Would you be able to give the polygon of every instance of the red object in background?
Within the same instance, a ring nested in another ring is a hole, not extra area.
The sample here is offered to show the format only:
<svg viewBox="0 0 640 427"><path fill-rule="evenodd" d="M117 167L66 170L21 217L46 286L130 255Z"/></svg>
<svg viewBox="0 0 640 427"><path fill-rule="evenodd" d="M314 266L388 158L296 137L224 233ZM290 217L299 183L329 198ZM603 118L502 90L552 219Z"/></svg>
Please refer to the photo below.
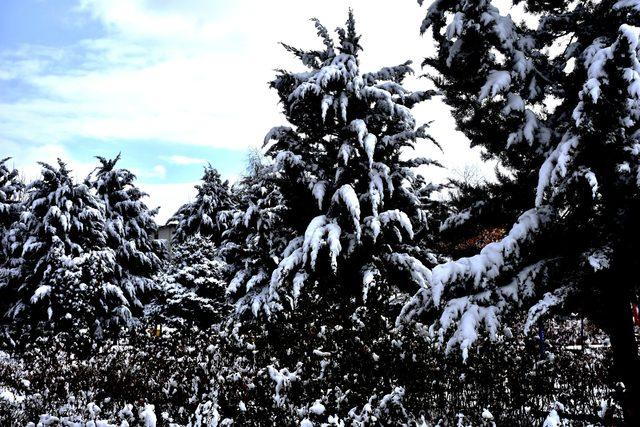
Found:
<svg viewBox="0 0 640 427"><path fill-rule="evenodd" d="M638 304L634 303L632 305L632 309L634 321L634 323L636 326L640 326L640 313L639 309Z"/></svg>

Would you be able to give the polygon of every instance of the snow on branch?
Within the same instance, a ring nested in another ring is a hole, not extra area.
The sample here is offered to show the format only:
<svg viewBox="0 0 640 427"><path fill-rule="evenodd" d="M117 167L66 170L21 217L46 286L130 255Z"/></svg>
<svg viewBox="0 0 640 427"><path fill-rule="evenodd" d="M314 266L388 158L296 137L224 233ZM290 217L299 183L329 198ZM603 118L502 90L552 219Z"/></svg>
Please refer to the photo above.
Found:
<svg viewBox="0 0 640 427"><path fill-rule="evenodd" d="M640 11L640 1L638 0L620 0L613 5L614 10L615 9L632 8L638 11Z"/></svg>
<svg viewBox="0 0 640 427"><path fill-rule="evenodd" d="M32 304L33 304L37 303L47 297L51 292L52 287L49 285L40 285L35 291L30 300Z"/></svg>
<svg viewBox="0 0 640 427"><path fill-rule="evenodd" d="M544 199L544 193L547 188L555 184L566 175L569 162L573 159L573 154L577 148L579 143L579 137L567 133L559 144L546 159L539 171L539 178L536 193L536 206L541 206Z"/></svg>
<svg viewBox="0 0 640 427"><path fill-rule="evenodd" d="M332 197L332 206L336 206L341 202L346 208L351 217L356 233L357 240L360 236L360 203L357 195L353 187L349 184L345 184L338 188Z"/></svg>
<svg viewBox="0 0 640 427"><path fill-rule="evenodd" d="M309 262L311 269L315 269L317 259L320 249L325 246L329 248L329 254L333 271L337 271L337 258L343 248L340 242L341 228L335 221L331 220L324 215L320 215L312 220L306 230L303 245L300 251L301 261L305 263Z"/></svg>
<svg viewBox="0 0 640 427"><path fill-rule="evenodd" d="M481 101L489 96L489 93L493 97L509 88L511 84L511 74L507 71L493 70L489 72L486 82L482 87L480 92L478 96L479 101Z"/></svg>
<svg viewBox="0 0 640 427"><path fill-rule="evenodd" d="M534 326L538 320L555 307L563 304L572 291L572 286L563 286L551 292L548 292L544 294L543 298L530 308L528 312L527 320L524 327L525 334L528 334L532 326Z"/></svg>
<svg viewBox="0 0 640 427"><path fill-rule="evenodd" d="M438 265L434 268L428 281L404 306L396 321L397 326L410 321L427 310L440 305L444 292L451 294L460 289L470 289L481 292L489 288L492 282L519 259L521 245L531 239L552 217L550 209L546 207L538 207L530 210L521 215L508 234L501 241L492 243L483 248L479 254L469 258L464 258Z"/></svg>
<svg viewBox="0 0 640 427"><path fill-rule="evenodd" d="M535 285L537 279L545 269L547 262L541 261L523 269L507 284L492 290L487 290L449 300L445 305L437 322L429 328L432 335L438 335L440 343L443 343L446 335L453 330L446 344L446 353L450 352L457 345L462 352L463 360L467 359L469 349L477 340L482 329L484 329L491 340L495 340L498 335L501 323L501 317L510 307L521 304L524 298L529 298L534 295Z"/></svg>
<svg viewBox="0 0 640 427"><path fill-rule="evenodd" d="M278 140L286 136L295 136L295 133L291 127L287 126L276 126L269 130L269 132L265 135L264 140L264 144L266 144L272 140Z"/></svg>
<svg viewBox="0 0 640 427"><path fill-rule="evenodd" d="M278 406L284 406L286 399L286 392L292 382L299 380L299 373L301 369L301 364L299 364L295 371L291 372L286 368L278 369L273 365L269 365L267 368L269 376L275 383L275 393L272 397Z"/></svg>
<svg viewBox="0 0 640 427"><path fill-rule="evenodd" d="M413 74L413 70L411 67L412 61L409 60L404 63L396 66L390 67L385 67L376 72L365 73L362 77L364 81L368 84L373 84L377 81L384 80L393 82L398 83L402 81L409 74Z"/></svg>
<svg viewBox="0 0 640 427"><path fill-rule="evenodd" d="M480 201L473 204L473 206L455 213L446 218L440 226L440 232L456 228L461 226L468 222L472 217L473 214L478 212L485 206L485 202Z"/></svg>

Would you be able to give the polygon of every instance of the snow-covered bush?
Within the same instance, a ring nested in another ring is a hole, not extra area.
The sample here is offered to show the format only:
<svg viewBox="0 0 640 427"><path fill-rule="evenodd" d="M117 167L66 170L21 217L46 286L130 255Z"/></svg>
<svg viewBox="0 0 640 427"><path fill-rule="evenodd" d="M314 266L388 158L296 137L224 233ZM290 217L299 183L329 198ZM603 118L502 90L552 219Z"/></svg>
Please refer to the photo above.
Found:
<svg viewBox="0 0 640 427"><path fill-rule="evenodd" d="M217 333L192 327L164 327L160 337L143 334L106 341L87 359L79 359L66 349L65 344L54 338L41 339L19 354L0 353L0 421L37 422L42 414L77 422L100 420L119 426L123 416L131 426L144 424L137 414L153 404L159 425L172 422L182 425L208 425L213 422L258 425L286 420L289 424L343 422L347 425L401 424L434 426L446 422L454 424L461 418L464 425L483 425L488 411L496 425L530 424L541 425L553 409L565 422L599 424L620 412L616 405L617 398L606 385L605 370L610 354L591 327L585 328L586 349L565 348L579 336L579 321L546 324L542 354L539 340L518 336L504 338L501 346L478 346L472 355L483 363L463 364L459 357L449 357L423 340L407 336L399 343L394 366L386 366L403 386L367 385L370 392L359 405L347 405L360 377L351 376L340 383L333 359L356 364L336 353L312 351L306 363L325 365L325 388L318 387L315 397L303 400L303 385L317 389L304 378L304 369L269 365L247 383L248 375L237 375L252 366L250 361L224 351Z"/></svg>
<svg viewBox="0 0 640 427"><path fill-rule="evenodd" d="M48 414L61 420L89 422L101 420L119 426L124 419L132 426L145 426L146 418L139 419L139 413L153 411L157 419L158 426L173 423L184 425L210 416L209 412L213 410L206 402L217 402L216 381L220 360L217 332L193 326L177 324L173 327L165 327L159 337L141 327L116 339L106 338L86 357L80 358L67 348L67 342L60 335L40 337L27 345L19 352L11 354L0 353L0 424L10 420L20 425L39 421L41 414ZM92 414L87 409L97 408Z"/></svg>

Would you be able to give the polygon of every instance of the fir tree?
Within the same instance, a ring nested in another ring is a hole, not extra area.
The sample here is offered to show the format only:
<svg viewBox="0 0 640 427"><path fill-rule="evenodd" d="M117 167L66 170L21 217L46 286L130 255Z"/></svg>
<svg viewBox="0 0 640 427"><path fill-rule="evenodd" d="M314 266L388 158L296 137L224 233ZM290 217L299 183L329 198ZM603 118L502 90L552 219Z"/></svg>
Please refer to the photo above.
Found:
<svg viewBox="0 0 640 427"><path fill-rule="evenodd" d="M278 184L279 177L272 172L272 165L258 152L248 158L247 174L235 184L233 190L237 202L232 214L229 228L224 232L224 240L218 252L228 265L227 272L229 283L226 293L233 294L236 299L241 298L244 290L253 288L252 283L265 282L270 272L277 268L279 255L284 251L289 241L293 236L293 229L285 222L284 214L288 209Z"/></svg>
<svg viewBox="0 0 640 427"><path fill-rule="evenodd" d="M11 158L6 158L0 161L0 267L5 262L12 243L9 235L9 231L13 223L18 220L24 208L23 202L22 198L24 194L24 185L17 170L8 168L6 164Z"/></svg>
<svg viewBox="0 0 640 427"><path fill-rule="evenodd" d="M7 163L11 158L6 158L0 161L0 295L4 295L0 300L0 318L2 318L4 313L8 310L10 302L10 290L3 286L3 282L2 275L7 274L3 268L10 254L12 244L14 243L14 236L10 234L11 227L19 218L24 208L23 202L22 198L24 194L24 184L20 178L17 170L8 168ZM0 325L6 322L0 321Z"/></svg>
<svg viewBox="0 0 640 427"><path fill-rule="evenodd" d="M99 282L99 293L89 284L88 277L98 278L115 269L115 258L113 252L104 248L106 237L105 230L104 207L86 185L74 182L65 164L59 160L57 168L42 162L42 177L28 185L26 191L25 211L9 232L10 248L8 259L2 270L2 283L9 306L7 315L11 320L13 330L22 334L34 328L60 330L77 316L86 318L84 324L96 330L100 328L90 319L98 317L92 313L107 314L110 305L116 312L125 308L119 300L123 293L116 287L105 281ZM93 271L89 275L90 259L94 266L99 263L98 271ZM115 305L109 302L115 298Z"/></svg>
<svg viewBox="0 0 640 427"><path fill-rule="evenodd" d="M231 196L227 181L222 181L220 175L216 169L209 165L205 167L202 184L196 186L197 192L195 200L182 206L169 221L177 223L173 238L178 242L183 242L190 236L197 234L208 237L219 244L225 226L228 212L232 205Z"/></svg>
<svg viewBox="0 0 640 427"><path fill-rule="evenodd" d="M497 160L506 171L495 170L497 180L475 188L465 187L467 205L452 205L452 219L445 225L447 239L472 236L484 227L508 228L523 211L529 208L540 166L548 149L551 130L539 117L549 114L544 97L548 85L549 65L533 49L535 39L528 28L516 25L509 16L502 16L491 2L455 2L432 2L420 29L423 34L430 28L438 48L436 56L424 59L423 66L428 66L438 72L430 76L435 85L445 96L445 102L451 106L457 127L469 139L471 147L482 146L485 159ZM452 226L462 225L462 217L466 226L454 231ZM451 15L451 23L445 19Z"/></svg>
<svg viewBox="0 0 640 427"><path fill-rule="evenodd" d="M363 276L368 276L362 264L347 273L341 269L344 260L359 259L361 252L364 260L374 262L365 269L375 276L388 270L409 271L411 263L432 259L430 253L420 250L411 242L414 234L427 227L429 213L425 211L422 191L428 193L435 188L426 184L412 169L435 161L423 158L400 160L401 149L412 147L419 138L429 138L425 125L417 127L409 109L415 104L431 96L433 92L408 92L400 83L411 70L408 63L361 75L358 69L359 36L355 33L354 22L351 16L346 29L338 29L339 43L336 47L326 29L316 21L316 26L326 48L322 51L304 51L285 45L286 49L294 53L311 71L300 73L282 72L272 84L279 94L286 116L294 127L278 127L271 130L265 139L266 154L272 159L270 176L282 198L281 221L291 227L291 237L276 270L263 279L251 278L251 304L238 306L241 311L251 306L253 311L261 308L267 313L282 308L281 291L296 298L299 293L287 282L297 275L297 286L303 286L303 276L308 274L311 282L316 269L319 275L353 276L361 283ZM371 258L379 248L392 247L385 256ZM364 284L350 289L361 298ZM411 280L420 281L419 275L414 275Z"/></svg>
<svg viewBox="0 0 640 427"><path fill-rule="evenodd" d="M422 139L430 139L425 125L417 127L410 110L413 105L432 96L432 92L411 92L402 87L402 81L412 71L408 63L364 74L359 71L360 36L355 32L355 22L351 12L345 28L339 28L337 44L324 26L314 19L324 49L307 51L285 45L308 69L298 73L281 71L271 85L277 91L290 125L272 129L265 139L265 153L269 160L249 187L246 211L235 216L247 245L263 241L272 260L259 266L243 258L228 289L236 304L236 322L231 333L246 350L258 355L237 357L236 365L253 396L248 420L263 416L273 422L288 423L303 415L314 420L326 410L335 414L340 408L366 404L368 399L390 393L388 399L400 400L405 391L395 387L396 376L386 375L394 362L391 349L393 318L403 295L427 283L428 269L437 259L428 248L430 216L426 201L434 189L415 173L414 167L436 163L423 157L406 160L401 155ZM274 403L281 413L254 412ZM383 409L392 423L399 407ZM296 400L288 404L287 392L295 390ZM246 363L256 368L251 379ZM276 387L273 398L263 390ZM243 246L237 240L224 245ZM228 231L231 237L237 230L235 226ZM423 242L416 244L418 234Z"/></svg>
<svg viewBox="0 0 640 427"><path fill-rule="evenodd" d="M13 222L19 218L21 211L21 201L24 189L24 185L16 169L10 169L6 164L11 158L0 159L0 233L3 237ZM0 262L3 259L0 253Z"/></svg>
<svg viewBox="0 0 640 427"><path fill-rule="evenodd" d="M209 238L196 234L173 247L171 260L168 270L159 277L161 289L161 296L158 309L168 322L181 321L194 322L205 327L218 324L227 313L226 294L226 284L223 279L225 264L217 258L217 247Z"/></svg>
<svg viewBox="0 0 640 427"><path fill-rule="evenodd" d="M156 239L157 227L154 218L158 209L150 210L143 200L147 195L135 185L135 175L126 169L117 168L116 164L121 159L119 155L111 161L99 156L100 165L93 173L90 182L105 209L105 220L106 246L116 253L116 278L126 300L131 303L130 309L135 309L137 315L141 315L142 303L140 299L144 293L154 287L152 276L159 271L163 261L165 251L161 241Z"/></svg>
<svg viewBox="0 0 640 427"><path fill-rule="evenodd" d="M633 279L638 268L638 215L638 117L639 93L638 32L640 4L635 1L583 2L579 4L530 0L525 3L529 12L540 14L540 25L534 30L503 15L490 2L438 1L430 6L422 30L432 27L439 49L437 58L426 60L442 74L437 81L455 112L457 122L474 144L480 145L514 172L516 187L531 201L514 203L514 207L525 211L503 240L487 245L478 255L441 265L432 270L429 282L404 308L399 324L439 307L433 329L449 347L460 346L465 354L483 329L494 339L501 333L503 319L510 307L529 307L526 331L543 317L561 309L578 311L600 325L611 336L616 378L623 381L626 388L623 402L627 425L638 425L640 414L640 363L631 321L630 302L637 301L638 281Z"/></svg>

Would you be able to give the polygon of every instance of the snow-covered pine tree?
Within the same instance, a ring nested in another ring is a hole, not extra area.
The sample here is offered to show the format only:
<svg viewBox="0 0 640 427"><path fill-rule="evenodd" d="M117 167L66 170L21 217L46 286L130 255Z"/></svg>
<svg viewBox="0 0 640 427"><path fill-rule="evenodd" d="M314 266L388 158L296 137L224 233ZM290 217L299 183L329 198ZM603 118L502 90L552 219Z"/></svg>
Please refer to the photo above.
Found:
<svg viewBox="0 0 640 427"><path fill-rule="evenodd" d="M394 361L391 348L394 306L403 294L428 283L428 266L437 261L424 239L419 246L413 238L428 228L430 220L425 201L434 187L428 185L413 168L434 163L431 159L403 157L420 139L430 139L425 125L417 127L410 107L432 96L433 92L411 92L401 85L411 70L409 62L370 73L359 72L360 36L356 34L354 17L350 12L346 27L337 29L337 44L324 26L314 19L324 49L308 51L285 45L308 69L302 72L281 71L271 85L277 90L290 126L275 127L265 137L265 153L271 161L265 166L263 179L257 181L245 212L235 216L255 231L246 234L248 243L265 236L271 245L271 264L237 269L228 291L236 301L237 320L233 335L245 343L249 355L236 360L257 363L257 375L268 374L266 380L248 380L248 389L257 391L246 416L255 418L259 409L273 403L273 399L259 400L264 388L276 387L275 404L294 418L275 418L272 410L269 420L288 423L301 416L320 420L326 404L332 414L356 406L364 406L368 400L389 393L389 399L401 400L405 390L395 389L394 378L389 372ZM296 387L296 401L288 405L286 397L287 386ZM280 252L272 252L279 245L285 248Z"/></svg>
<svg viewBox="0 0 640 427"><path fill-rule="evenodd" d="M204 236L198 234L191 237L181 244L174 246L172 259L173 267L175 274L175 281L187 288L193 289L199 295L210 297L219 297L222 285L222 295L227 288L221 284L220 279L225 265L218 259L216 259L217 252L217 248L213 242Z"/></svg>
<svg viewBox="0 0 640 427"><path fill-rule="evenodd" d="M401 159L401 151L412 148L418 139L430 139L425 124L417 128L409 110L413 105L432 96L432 91L410 92L400 85L410 70L409 62L362 75L358 68L359 39L351 13L346 28L338 29L339 42L336 46L325 27L314 21L325 46L323 51L305 51L285 45L309 70L301 73L283 72L271 83L279 94L286 116L293 127L275 127L265 138L266 153L273 161L269 168L283 200L282 221L290 226L294 233L280 259L277 269L264 277L246 277L242 287L250 293L238 303L238 310L270 313L283 308L288 295L291 303L297 299L307 279L314 282L314 276L354 274L344 282L354 283L354 293L365 300L364 291L389 269L408 272L412 283L422 283L422 277L414 271L421 261L433 262L432 253L418 249L412 242L413 234L427 226L428 218L421 191L433 191L412 168L436 162L426 158ZM350 261L348 269L345 260L358 259L357 268Z"/></svg>
<svg viewBox="0 0 640 427"><path fill-rule="evenodd" d="M7 164L10 158L0 159L0 246L2 238L13 222L19 218L22 207L22 197L24 190L24 185L16 169L10 169ZM2 259L2 251L0 251L0 264Z"/></svg>
<svg viewBox="0 0 640 427"><path fill-rule="evenodd" d="M228 312L226 300L226 284L223 279L225 268L225 264L217 258L218 248L212 240L199 234L197 234L173 246L171 260L166 272L161 273L158 278L161 288L159 306L160 314L170 320L175 319L193 322L206 326L219 323Z"/></svg>
<svg viewBox="0 0 640 427"><path fill-rule="evenodd" d="M202 184L196 186L197 192L196 198L191 202L184 204L169 221L177 223L173 238L176 242L183 242L190 236L197 234L208 237L216 243L220 242L222 234L226 227L227 218L233 205L232 198L227 181L222 181L219 173L212 165L205 166Z"/></svg>
<svg viewBox="0 0 640 427"><path fill-rule="evenodd" d="M42 177L29 184L26 189L25 210L18 221L14 222L8 234L10 249L1 276L3 291L9 306L7 316L10 320L12 328L18 338L31 331L58 330L72 323L85 325L99 334L100 326L93 321L97 318L127 309L120 289L105 280L94 282L115 270L115 257L113 252L105 247L105 229L104 206L91 192L88 186L74 182L65 164L59 160L57 168L42 162ZM74 320L79 317L85 320L79 323Z"/></svg>
<svg viewBox="0 0 640 427"><path fill-rule="evenodd" d="M100 164L91 175L88 185L94 188L98 198L104 204L106 225L106 246L116 253L116 277L117 285L122 291L130 310L134 310L134 315L140 315L143 305L140 299L145 293L154 287L153 275L158 272L162 265L165 252L162 242L156 238L157 226L154 219L158 209L149 209L144 202L145 193L135 185L135 175L127 169L116 168L116 164L120 159L120 155L113 159L98 158Z"/></svg>
<svg viewBox="0 0 640 427"><path fill-rule="evenodd" d="M271 271L277 269L279 257L286 248L288 243L294 236L294 230L283 220L289 208L286 204L279 187L282 176L273 173L271 163L259 153L254 153L249 156L246 174L231 188L237 202L232 214L229 228L224 233L224 240L218 251L228 266L229 285L226 292L237 298L241 297L244 289L251 289L256 281L264 283Z"/></svg>
<svg viewBox="0 0 640 427"><path fill-rule="evenodd" d="M8 168L7 163L11 158L5 158L0 161L0 274L4 274L2 268L7 260L12 242L9 232L12 224L18 220L23 209L22 197L24 193L24 185L17 170ZM0 295L4 295L0 300L0 313L5 313L8 308L9 300L8 296L10 291L6 288L2 287L2 279L0 276ZM0 325L5 322L0 321Z"/></svg>
<svg viewBox="0 0 640 427"><path fill-rule="evenodd" d="M0 266L2 266L6 260L7 252L11 243L8 235L11 225L19 218L23 208L22 198L24 194L24 184L20 177L17 169L11 169L6 165L10 158L0 159Z"/></svg>
<svg viewBox="0 0 640 427"><path fill-rule="evenodd" d="M510 16L502 16L491 2L454 2L431 2L421 29L422 34L431 28L438 48L436 55L425 59L422 65L432 67L437 73L431 77L437 87L445 96L445 102L450 105L458 128L469 139L471 147L482 146L485 158L498 160L507 173L497 170L497 181L466 189L467 206L452 205L452 216L442 227L447 240L454 239L461 234L467 237L489 227L508 228L519 214L530 207L530 202L538 176L538 169L549 146L550 130L534 111L541 111L541 117L549 113L544 104L545 91L548 84L549 66L533 49L535 40L528 28L514 24Z"/></svg>
<svg viewBox="0 0 640 427"><path fill-rule="evenodd" d="M638 59L638 26L640 22L640 2L632 0L570 3L528 0L525 9L539 16L539 26L535 29L514 22L489 2L437 1L431 4L421 30L432 28L439 47L438 57L427 61L442 75L437 81L453 108L458 124L472 140L509 167L525 189L537 188L526 210L502 240L488 245L477 255L434 267L429 282L405 307L397 322L401 324L426 312L439 313L431 330L451 347L460 346L465 354L483 329L493 338L501 332L503 318L510 307L529 307L526 330L557 309L576 310L599 324L611 337L617 378L626 384L624 404L628 425L640 424L640 366L629 304L637 299L639 283L635 278L638 267L638 218L640 198L638 128L640 75ZM537 186L530 181L530 167L537 168Z"/></svg>

